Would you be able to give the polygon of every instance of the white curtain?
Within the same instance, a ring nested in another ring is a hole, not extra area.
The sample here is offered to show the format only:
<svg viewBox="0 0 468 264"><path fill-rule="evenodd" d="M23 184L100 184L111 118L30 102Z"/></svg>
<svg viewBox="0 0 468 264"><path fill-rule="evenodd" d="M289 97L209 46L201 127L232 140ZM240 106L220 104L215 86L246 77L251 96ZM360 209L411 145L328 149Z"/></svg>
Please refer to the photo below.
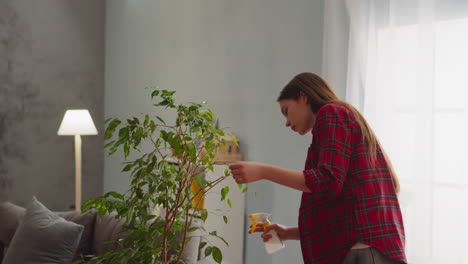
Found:
<svg viewBox="0 0 468 264"><path fill-rule="evenodd" d="M468 97L468 0L325 0L324 38L324 76L331 79L331 83L343 83L346 88L346 100L356 106L369 121L393 163L401 182L402 190L400 197L406 229L406 249L410 263L468 263L468 153ZM341 37L341 45L334 46L329 43L335 41L338 24L341 32L349 33ZM329 18L343 13L348 14L346 24ZM336 58L343 50L347 50L347 57ZM347 65L346 69L337 68L332 65ZM339 74L332 74L336 69Z"/></svg>

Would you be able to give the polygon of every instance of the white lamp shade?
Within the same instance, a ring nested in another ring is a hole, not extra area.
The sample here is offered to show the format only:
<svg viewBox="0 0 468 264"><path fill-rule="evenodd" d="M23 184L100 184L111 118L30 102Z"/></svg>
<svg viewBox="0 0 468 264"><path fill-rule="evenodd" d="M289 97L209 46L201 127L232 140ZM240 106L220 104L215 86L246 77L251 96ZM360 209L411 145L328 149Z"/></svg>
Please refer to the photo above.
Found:
<svg viewBox="0 0 468 264"><path fill-rule="evenodd" d="M98 133L90 114L88 110L84 109L78 109L74 110L67 110L60 125L58 132L58 135L97 135Z"/></svg>

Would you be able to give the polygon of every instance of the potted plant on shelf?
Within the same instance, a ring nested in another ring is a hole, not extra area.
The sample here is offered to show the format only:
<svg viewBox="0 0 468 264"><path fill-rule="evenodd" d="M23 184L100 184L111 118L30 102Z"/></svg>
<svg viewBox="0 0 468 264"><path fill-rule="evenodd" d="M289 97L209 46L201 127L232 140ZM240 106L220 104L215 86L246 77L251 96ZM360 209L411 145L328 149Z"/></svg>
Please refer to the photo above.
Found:
<svg viewBox="0 0 468 264"><path fill-rule="evenodd" d="M215 115L204 103L176 104L173 91L151 89L151 100L157 99L154 106L175 112L175 121L171 124L159 116L147 114L142 118L133 117L123 121L117 118L107 119L104 138L106 142L105 148L109 150L110 155L121 149L125 158L137 156L134 160L125 162L122 171L130 173L131 179L129 189L126 193L110 192L86 202L83 207L83 212L94 206L100 215L115 213L115 217L122 220L124 237L119 248L92 259L89 263L183 263L182 254L187 242L190 238L189 233L199 228L191 225L194 215L205 221L209 213L198 204L209 190L229 176L227 168L224 173L213 181L207 181L204 176L205 169L213 171L216 150L226 144L223 138L224 131L214 126ZM222 260L222 251L217 247L202 242L200 248L205 251L206 256L210 256L219 264ZM220 199L231 205L231 201L225 197L229 192L229 187L224 187L221 191ZM143 146L147 149L148 143L151 147L149 152L143 154ZM164 214L153 214L155 208L162 210ZM209 234L220 239L227 243L223 238L213 232ZM226 223L227 219L223 216Z"/></svg>

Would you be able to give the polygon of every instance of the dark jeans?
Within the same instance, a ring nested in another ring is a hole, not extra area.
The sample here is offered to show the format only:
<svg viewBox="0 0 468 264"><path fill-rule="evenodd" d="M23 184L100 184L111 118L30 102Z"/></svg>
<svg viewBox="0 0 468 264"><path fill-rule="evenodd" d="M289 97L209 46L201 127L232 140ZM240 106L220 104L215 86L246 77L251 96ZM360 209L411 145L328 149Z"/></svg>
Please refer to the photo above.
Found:
<svg viewBox="0 0 468 264"><path fill-rule="evenodd" d="M353 249L349 251L344 260L341 264L392 264L397 263L392 260L386 257L380 252L376 249L372 247L368 247L370 248L357 249Z"/></svg>

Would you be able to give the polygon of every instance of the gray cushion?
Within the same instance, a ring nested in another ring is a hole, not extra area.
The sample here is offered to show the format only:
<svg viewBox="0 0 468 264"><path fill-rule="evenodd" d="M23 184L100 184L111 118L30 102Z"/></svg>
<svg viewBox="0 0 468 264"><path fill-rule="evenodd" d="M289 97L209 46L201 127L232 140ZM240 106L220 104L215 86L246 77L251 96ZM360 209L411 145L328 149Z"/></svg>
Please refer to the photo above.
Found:
<svg viewBox="0 0 468 264"><path fill-rule="evenodd" d="M0 203L0 217L1 221L0 228L0 241L5 245L3 246L8 247L14 235L19 224L25 213L25 208L17 206L9 202Z"/></svg>
<svg viewBox="0 0 468 264"><path fill-rule="evenodd" d="M93 246L92 250L95 255L101 255L108 251L117 249L121 246L118 242L119 240L124 238L125 236L121 234L123 226L123 220L116 219L114 215L105 215L101 217L98 215L96 219L94 237ZM110 244L109 241L116 241Z"/></svg>
<svg viewBox="0 0 468 264"><path fill-rule="evenodd" d="M4 260L2 264L41 264L70 263L78 246L79 241L84 228L83 226L67 221L49 210L33 197L33 201L27 206L25 215L16 232L8 249Z"/></svg>
<svg viewBox="0 0 468 264"><path fill-rule="evenodd" d="M74 261L81 259L80 254L89 255L93 254L92 249L94 233L94 226L96 219L97 211L94 209L90 209L88 212L82 213L74 211L62 212L57 212L57 214L67 220L84 226L84 230L81 237L78 248L73 259Z"/></svg>

